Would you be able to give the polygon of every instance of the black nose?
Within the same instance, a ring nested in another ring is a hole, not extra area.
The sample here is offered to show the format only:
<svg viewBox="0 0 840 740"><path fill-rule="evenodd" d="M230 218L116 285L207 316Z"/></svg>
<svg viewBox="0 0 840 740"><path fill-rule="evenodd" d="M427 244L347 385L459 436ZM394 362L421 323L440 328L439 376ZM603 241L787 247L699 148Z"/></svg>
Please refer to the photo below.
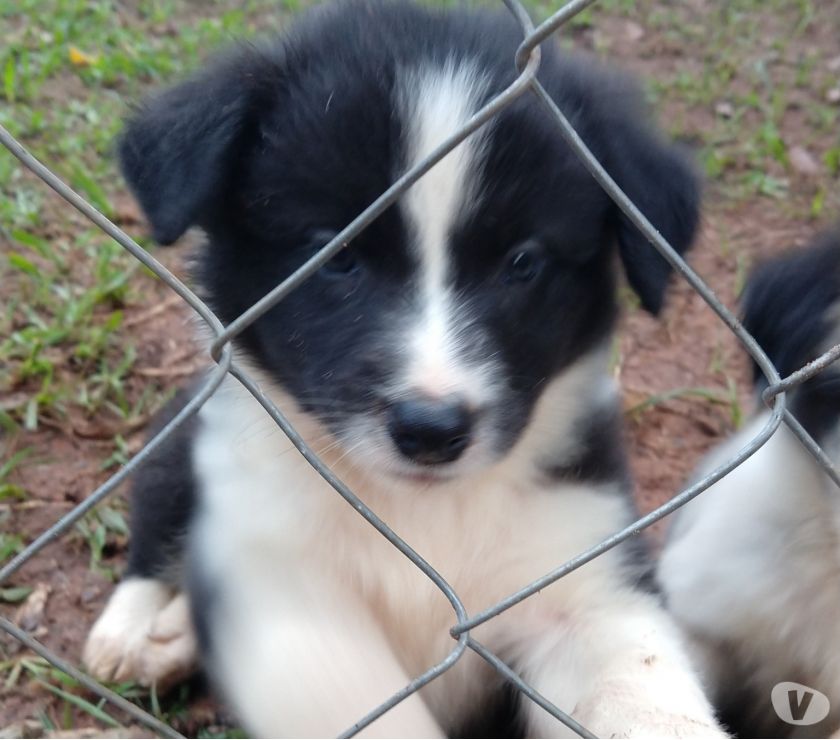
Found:
<svg viewBox="0 0 840 740"><path fill-rule="evenodd" d="M405 457L422 464L435 464L451 462L459 458L469 444L473 417L465 404L447 399L415 398L394 403L389 407L388 430L396 446Z"/></svg>

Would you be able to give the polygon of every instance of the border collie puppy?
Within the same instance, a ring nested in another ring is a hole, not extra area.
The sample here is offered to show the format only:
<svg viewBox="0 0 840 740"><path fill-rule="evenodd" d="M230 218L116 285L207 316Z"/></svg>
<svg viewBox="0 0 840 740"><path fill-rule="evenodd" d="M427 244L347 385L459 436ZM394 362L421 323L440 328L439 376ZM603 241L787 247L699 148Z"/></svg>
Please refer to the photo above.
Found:
<svg viewBox="0 0 840 740"><path fill-rule="evenodd" d="M616 252L644 307L659 310L669 272L666 264L585 171L537 100L527 94L449 154L345 250L237 339L237 355L333 471L451 583L471 614L485 608L629 523L635 515L621 441L620 407L607 364L616 309ZM90 635L84 660L100 679L165 681L191 667L197 654L248 730L260 736L335 736L452 651L453 609L439 590L335 493L295 450L255 400L231 378L135 482L132 550L127 575ZM515 78L514 57L522 32L505 11L436 11L405 3L361 0L324 6L307 14L279 41L241 50L149 102L129 123L119 146L122 168L160 243L171 243L193 224L207 232L196 278L222 321L230 322L318 250L333 235ZM473 631L544 695L600 735L701 735L716 731L713 716L671 620L650 588L650 567L637 544L616 549ZM698 221L698 184L684 157L653 130L627 83L545 45L539 77L610 172L677 249L687 249ZM365 730L379 736L445 736L500 705L500 678L470 650L454 667ZM518 718L528 736L561 736L566 728L531 702L518 700Z"/></svg>
<svg viewBox="0 0 840 740"><path fill-rule="evenodd" d="M670 608L691 635L724 720L739 735L750 737L823 737L840 727L840 491L784 424L767 443L737 469L678 512L657 572ZM810 248L798 250L764 264L750 278L744 300L744 322L784 378L840 341L840 231L820 237ZM836 363L788 394L789 409L837 465L840 461L840 369ZM770 418L762 403L752 422L711 454L698 472L698 478L724 462L752 439ZM828 697L831 707L826 717L825 701L800 694L789 707L788 687L773 688L783 682L800 682ZM810 722L802 725L789 724L776 713L781 699L781 715ZM757 392L767 386L763 376L756 367Z"/></svg>

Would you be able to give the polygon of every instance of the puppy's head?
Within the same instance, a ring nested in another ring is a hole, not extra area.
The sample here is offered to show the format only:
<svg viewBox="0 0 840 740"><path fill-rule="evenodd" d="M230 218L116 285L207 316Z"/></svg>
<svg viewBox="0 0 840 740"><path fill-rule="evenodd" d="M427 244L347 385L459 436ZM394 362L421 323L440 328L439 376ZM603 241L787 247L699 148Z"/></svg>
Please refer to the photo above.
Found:
<svg viewBox="0 0 840 740"><path fill-rule="evenodd" d="M616 208L566 146L549 117L533 97L527 94L451 152L322 270L242 334L239 346L310 414L331 430L353 457L408 477L447 477L500 459L520 436L544 387L575 361L602 344L615 319L615 251L644 307L655 313L660 309L669 272L667 264ZM169 244L196 223L210 236L198 276L221 319L231 321L316 252L404 172L427 155L515 77L513 58L521 36L509 17L485 13L436 13L407 4L350 2L312 12L281 42L238 52L155 99L131 120L119 145L123 171L146 212L159 242ZM546 48L539 77L605 167L677 250L687 249L697 222L698 187L685 159L651 129L625 82Z"/></svg>
<svg viewBox="0 0 840 740"><path fill-rule="evenodd" d="M748 279L742 300L744 326L760 344L782 377L789 375L815 359L840 340L840 227L815 236L806 247L788 251L758 265ZM789 392L788 407L811 434L822 444L836 449L840 436L838 421L840 417L840 367L835 363ZM753 363L754 377L758 392L767 388L767 381L757 364Z"/></svg>

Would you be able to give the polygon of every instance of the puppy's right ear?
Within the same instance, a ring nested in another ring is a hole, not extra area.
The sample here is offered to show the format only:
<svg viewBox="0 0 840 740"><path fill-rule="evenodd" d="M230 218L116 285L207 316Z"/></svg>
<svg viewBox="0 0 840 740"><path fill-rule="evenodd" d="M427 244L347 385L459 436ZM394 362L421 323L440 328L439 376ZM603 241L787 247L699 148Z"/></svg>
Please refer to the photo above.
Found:
<svg viewBox="0 0 840 740"><path fill-rule="evenodd" d="M240 54L158 95L141 108L128 123L117 145L122 172L150 222L155 240L164 246L173 243L193 224L199 223L220 196L247 122L251 94L245 54Z"/></svg>

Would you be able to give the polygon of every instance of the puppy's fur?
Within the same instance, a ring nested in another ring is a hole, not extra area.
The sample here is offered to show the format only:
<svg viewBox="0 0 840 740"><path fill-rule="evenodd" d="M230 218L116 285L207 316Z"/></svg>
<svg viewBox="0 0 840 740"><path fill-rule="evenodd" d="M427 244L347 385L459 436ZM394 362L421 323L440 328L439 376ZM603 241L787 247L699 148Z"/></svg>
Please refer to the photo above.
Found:
<svg viewBox="0 0 840 740"><path fill-rule="evenodd" d="M725 722L740 735L748 737L823 737L840 727L840 492L784 424L750 459L677 513L658 572L670 608L691 634ZM744 323L785 377L840 341L840 232L821 236L815 244L764 264L751 278L744 298ZM840 368L835 364L787 395L792 412L836 464L840 462ZM824 721L816 725L794 727L778 718L770 700L774 685L788 681L802 683L827 695L833 708ZM710 455L698 471L698 477L728 460L766 424L770 413L763 408L747 426ZM757 390L767 385L756 367Z"/></svg>
<svg viewBox="0 0 840 740"><path fill-rule="evenodd" d="M524 96L448 155L334 260L239 337L237 355L334 471L454 586L470 614L490 605L630 522L634 514L621 444L620 409L608 371L610 337L616 314L616 251L645 308L660 309L669 268L583 169L535 98ZM195 658L188 601L206 667L249 730L262 736L336 735L452 650L453 609L436 587L342 501L302 458L249 394L230 379L136 481L129 573L90 635L85 661L99 677L165 681L187 670ZM521 32L507 13L435 12L404 3L346 2L309 12L283 39L235 53L153 100L130 121L120 144L122 168L162 244L170 243L195 223L208 233L197 278L221 319L228 323L295 269L393 182L513 80ZM709 734L715 723L672 624L650 589L650 566L640 541L611 552L473 631L539 691L601 736ZM632 85L545 45L539 77L601 161L672 244L686 250L697 223L698 186L685 158L651 129ZM367 735L452 735L499 705L500 679L470 652L452 669L368 727ZM517 715L528 736L561 736L567 730L532 702L517 700Z"/></svg>

